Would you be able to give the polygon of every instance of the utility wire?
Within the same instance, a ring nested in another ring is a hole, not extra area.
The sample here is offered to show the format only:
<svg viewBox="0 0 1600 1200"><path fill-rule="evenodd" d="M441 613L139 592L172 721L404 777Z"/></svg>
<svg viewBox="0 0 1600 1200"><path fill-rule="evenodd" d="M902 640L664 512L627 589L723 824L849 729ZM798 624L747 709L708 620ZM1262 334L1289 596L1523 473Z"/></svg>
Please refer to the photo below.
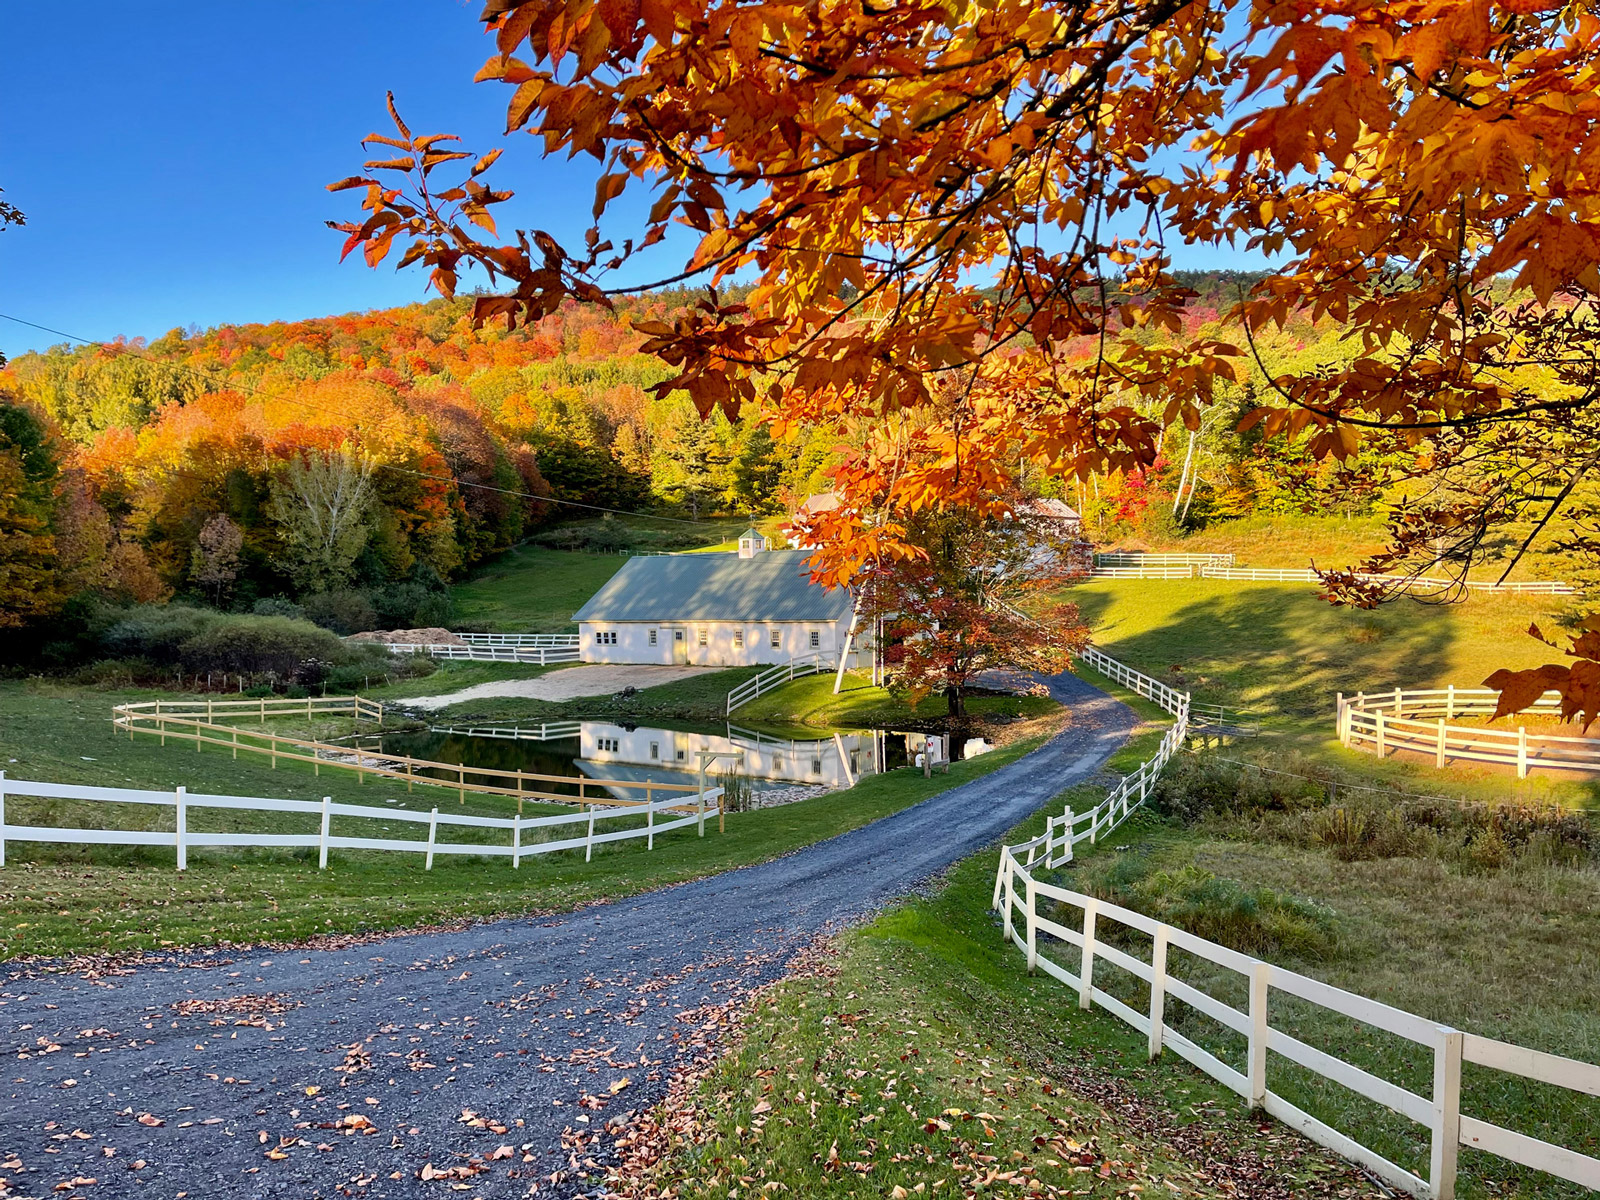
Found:
<svg viewBox="0 0 1600 1200"><path fill-rule="evenodd" d="M711 524L704 521L664 516L591 504L462 480L453 476L442 476L392 464L383 464L382 469L426 479L451 483L460 488L470 488L585 510L699 527ZM122 351L149 363L186 372L212 387L227 383L187 364L167 361L145 355L123 345ZM0 318L64 338L86 346L102 346L116 344L88 339L1 312ZM337 417L342 416L335 411L286 396L271 398L323 415ZM262 382L258 381L244 395L253 397L260 392Z"/></svg>

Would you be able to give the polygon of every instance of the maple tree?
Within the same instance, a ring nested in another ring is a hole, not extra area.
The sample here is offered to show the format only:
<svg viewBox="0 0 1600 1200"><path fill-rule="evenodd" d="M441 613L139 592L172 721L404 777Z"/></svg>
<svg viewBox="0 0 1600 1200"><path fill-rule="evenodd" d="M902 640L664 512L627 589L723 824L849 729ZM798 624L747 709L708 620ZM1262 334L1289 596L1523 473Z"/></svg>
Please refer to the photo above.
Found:
<svg viewBox="0 0 1600 1200"><path fill-rule="evenodd" d="M621 291L609 278L681 225L694 241L687 261L668 278L711 288L694 310L638 326L676 374L656 386L686 390L702 410L756 407L777 430L808 422L866 429L851 478L886 479L889 510L993 506L1019 457L1066 476L1133 469L1153 463L1163 425L1197 426L1218 387L1250 369L1259 332L1305 313L1342 322L1352 355L1263 379L1245 425L1302 438L1313 457L1347 459L1375 436L1418 447L1444 432L1470 440L1530 421L1575 422L1594 401L1600 139L1600 16L1558 0L1194 0L1002 0L983 6L770 0L489 0L482 17L496 44L478 78L508 85L507 131L533 134L546 154L590 155L602 165L585 245L568 248L539 228L499 235L496 214L512 195L486 182L502 146L478 157L444 135L413 135L390 100L395 133L369 137L390 154L333 188L361 190L366 218L338 226L374 266L398 246L400 265L423 264L447 296L472 264L509 289L474 301L477 319L534 320L570 297L606 304ZM1249 247L1275 264L1232 309L1241 336L1141 336L1153 329L1180 335L1189 294L1173 274L1170 247L1177 244ZM880 552L907 553L851 503L827 524L820 574L842 580ZM1471 525L1459 505L1414 502L1401 523L1443 531ZM639 227L612 232L606 210L628 190L650 190L654 204ZM1484 538L1455 538L1445 563L1465 570ZM1434 565L1422 537L1398 548L1415 574ZM1593 465L1569 454L1551 466L1543 487ZM756 282L740 303L727 303L714 289L752 273Z"/></svg>
<svg viewBox="0 0 1600 1200"><path fill-rule="evenodd" d="M1058 673L1067 669L1072 655L1087 644L1087 630L1074 606L1052 598L1051 593L1074 576L1077 562L1073 534L1012 492L1001 515L948 509L927 510L911 515L896 535L913 553L883 557L858 575L859 613L882 640L886 684L918 701L931 694L944 695L951 718L964 718L966 692L987 671Z"/></svg>

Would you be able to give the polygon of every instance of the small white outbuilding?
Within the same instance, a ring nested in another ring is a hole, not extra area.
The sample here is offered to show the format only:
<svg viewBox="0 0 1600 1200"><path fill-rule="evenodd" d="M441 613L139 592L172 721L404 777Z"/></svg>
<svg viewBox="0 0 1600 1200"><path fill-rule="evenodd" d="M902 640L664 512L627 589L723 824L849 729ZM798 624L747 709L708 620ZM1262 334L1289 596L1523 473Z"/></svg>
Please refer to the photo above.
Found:
<svg viewBox="0 0 1600 1200"><path fill-rule="evenodd" d="M728 666L783 663L818 655L836 665L849 640L854 604L847 590L820 586L811 580L805 551L746 550L741 543L741 554L709 553L632 557L573 617L580 629L579 650L583 662ZM861 647L851 641L847 665L854 666Z"/></svg>

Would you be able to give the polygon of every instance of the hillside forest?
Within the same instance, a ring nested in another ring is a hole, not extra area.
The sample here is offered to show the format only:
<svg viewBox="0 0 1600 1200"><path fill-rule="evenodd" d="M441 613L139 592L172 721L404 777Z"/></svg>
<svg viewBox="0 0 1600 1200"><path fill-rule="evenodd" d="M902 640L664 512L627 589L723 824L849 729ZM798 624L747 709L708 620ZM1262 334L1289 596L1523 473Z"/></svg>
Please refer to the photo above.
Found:
<svg viewBox="0 0 1600 1200"><path fill-rule="evenodd" d="M448 622L448 582L521 541L600 552L690 546L716 540L706 518L778 515L809 493L825 489L843 448L838 431L780 430L718 413L703 420L685 395L656 387L671 370L640 350L635 323L679 311L693 299L683 292L650 294L608 311L572 302L527 328L472 327L467 299L303 321L172 331L159 339L51 349L19 356L0 370L0 626L35 626L41 637L9 640L21 661L71 657L80 625L108 609L173 602L237 612L305 616L338 632ZM1249 375L1227 389L1196 430L1172 429L1154 468L1078 481L1017 472L1027 491L1061 497L1081 511L1094 541L1159 543L1240 517L1300 513L1368 514L1381 504L1409 453L1372 446L1346 462L1314 457L1299 439L1237 431L1238 419L1257 403ZM1260 367L1270 373L1348 357L1338 324L1292 323L1259 343ZM1246 277L1197 274L1183 337L1216 329ZM600 508L672 518L654 525L612 520Z"/></svg>

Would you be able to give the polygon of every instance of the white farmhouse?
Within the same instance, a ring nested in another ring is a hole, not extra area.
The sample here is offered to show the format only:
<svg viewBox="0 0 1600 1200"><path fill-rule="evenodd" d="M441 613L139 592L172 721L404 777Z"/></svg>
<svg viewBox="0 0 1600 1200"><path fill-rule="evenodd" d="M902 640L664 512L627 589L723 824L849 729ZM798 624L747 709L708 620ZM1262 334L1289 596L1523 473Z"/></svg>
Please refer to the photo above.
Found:
<svg viewBox="0 0 1600 1200"><path fill-rule="evenodd" d="M848 646L853 667L859 639L850 640L853 603L848 591L823 587L811 581L806 551L747 551L740 554L707 553L633 557L574 615L580 629L579 650L583 662L731 666L783 663L816 655L835 665Z"/></svg>

